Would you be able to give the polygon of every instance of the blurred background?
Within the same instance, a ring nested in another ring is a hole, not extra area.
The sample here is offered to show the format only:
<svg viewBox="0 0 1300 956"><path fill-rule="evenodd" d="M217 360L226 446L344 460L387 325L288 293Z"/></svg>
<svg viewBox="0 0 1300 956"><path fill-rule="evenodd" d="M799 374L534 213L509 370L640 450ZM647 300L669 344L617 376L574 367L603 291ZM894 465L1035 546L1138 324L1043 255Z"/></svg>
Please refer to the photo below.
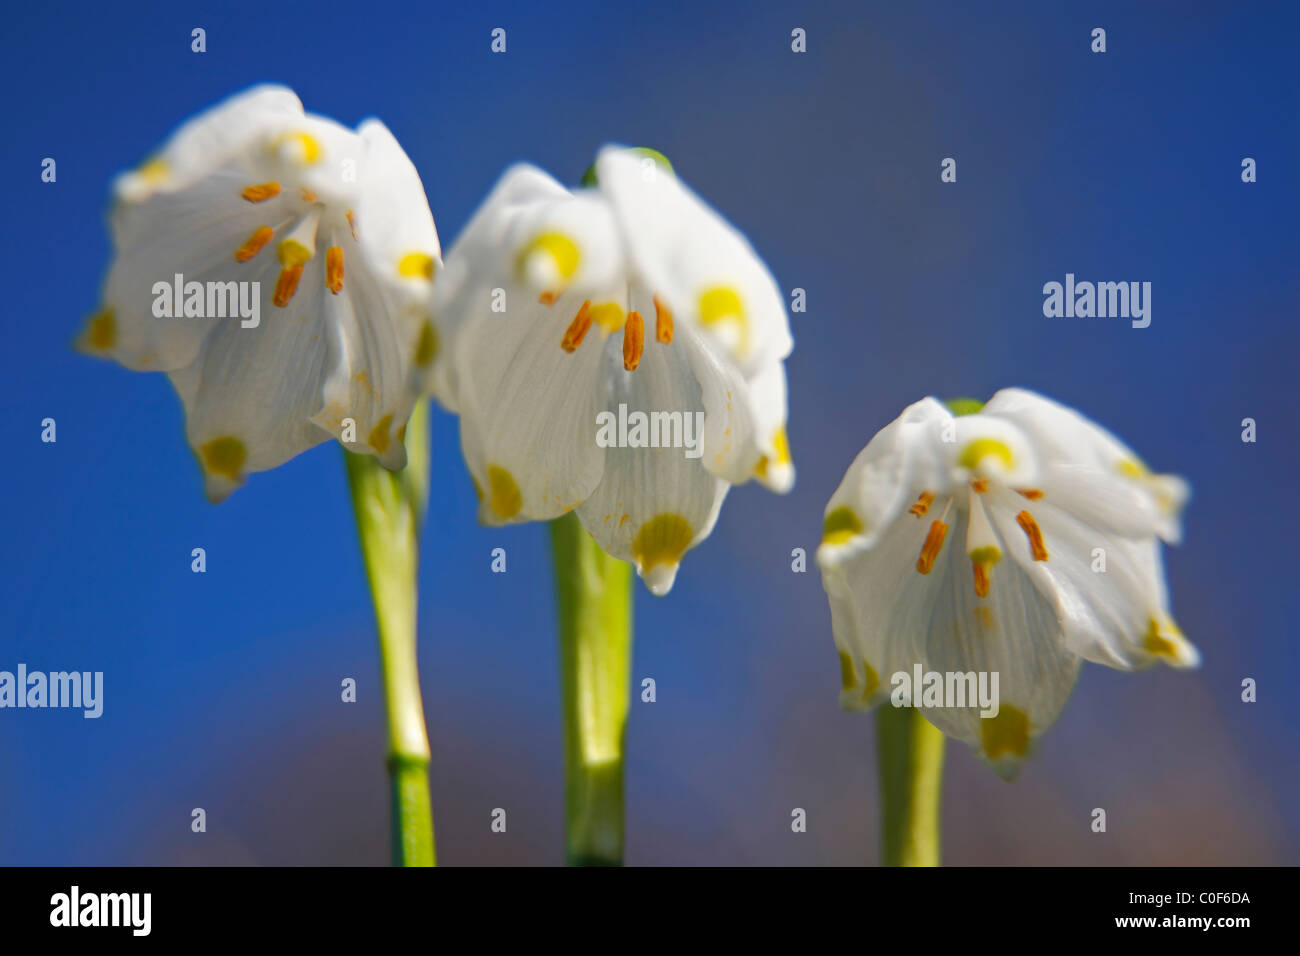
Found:
<svg viewBox="0 0 1300 956"><path fill-rule="evenodd" d="M658 702L633 701L628 732L628 862L634 864L872 864L877 858L873 720L838 710L838 665L818 572L791 573L791 549L816 547L824 504L858 450L905 406L925 395L986 397L1007 384L1040 389L1116 431L1157 470L1182 472L1194 486L1183 545L1165 552L1175 615L1205 657L1200 671L1127 674L1088 665L1060 721L1012 785L950 742L943 819L946 862L957 864L1293 864L1300 862L1297 536L1298 196L1294 4L955 3L649 4L310 4L21 4L8 11L0 70L7 108L4 355L0 669L104 671L104 716L90 721L74 710L0 710L0 864L386 864L388 856L385 738L372 618L338 448L328 443L251 482L220 507L207 504L169 382L75 354L68 343L96 302L111 251L104 219L111 176L143 159L181 119L256 81L288 83L309 109L351 124L378 114L416 162L446 249L506 165L525 158L574 183L604 141L651 145L754 242L784 289L805 288L808 312L792 316L790 439L799 482L785 498L751 485L732 491L712 538L689 555L667 599L637 588L634 679L655 678ZM421 574L420 648L440 863L553 864L563 861L562 749L547 528L479 528L453 417L433 420L434 479ZM1041 286L1069 272L1081 279L1152 281L1152 323L1043 317ZM508 574L489 573L491 549L508 549ZM207 574L190 573L191 548L207 549ZM358 703L340 703L342 678L358 680ZM942 158L957 159L957 183L940 183ZM189 831L193 807L207 810L208 833ZM58 443L40 443L44 417L57 419ZM1107 809L1108 833L1089 831L1094 807ZM1092 28L1107 29L1107 53L1090 52ZM1240 181L1242 158L1258 161L1258 183ZM1240 441L1244 417L1258 420L1258 443ZM793 807L807 810L808 833L791 833ZM57 183L41 183L42 158L57 159ZM192 28L207 30L207 53L190 52ZM507 53L489 52L494 27L507 30ZM495 807L508 810L507 834L490 832ZM793 28L807 30L807 54L791 53ZM1245 677L1258 681L1258 703L1240 701Z"/></svg>

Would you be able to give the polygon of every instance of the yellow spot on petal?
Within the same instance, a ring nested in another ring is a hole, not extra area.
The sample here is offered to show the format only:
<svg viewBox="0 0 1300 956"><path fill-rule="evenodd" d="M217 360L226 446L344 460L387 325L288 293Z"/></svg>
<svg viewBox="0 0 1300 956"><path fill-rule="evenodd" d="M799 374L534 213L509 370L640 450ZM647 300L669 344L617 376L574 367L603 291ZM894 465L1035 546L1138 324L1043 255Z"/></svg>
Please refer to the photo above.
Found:
<svg viewBox="0 0 1300 956"><path fill-rule="evenodd" d="M367 443L381 454L385 453L390 444L389 430L391 426L392 416L390 413L379 420L369 433Z"/></svg>
<svg viewBox="0 0 1300 956"><path fill-rule="evenodd" d="M433 257L425 253L411 252L402 257L397 266L398 274L404 277L432 279L434 273L435 263Z"/></svg>
<svg viewBox="0 0 1300 956"><path fill-rule="evenodd" d="M964 467L970 470L976 469L984 458L992 456L999 459L1005 468L1010 468L1013 463L1013 455L1011 449L1002 441L989 438L977 438L971 442L963 449L958 462Z"/></svg>
<svg viewBox="0 0 1300 956"><path fill-rule="evenodd" d="M842 689L846 691L853 689L857 683L855 670L852 657L847 653L840 651L839 657L841 672Z"/></svg>
<svg viewBox="0 0 1300 956"><path fill-rule="evenodd" d="M1149 653L1155 656L1175 659L1179 657L1179 644L1170 638L1181 638L1181 633L1171 621L1162 626L1155 617L1148 619L1148 624L1143 643L1143 648Z"/></svg>
<svg viewBox="0 0 1300 956"><path fill-rule="evenodd" d="M825 516L822 543L836 545L844 543L856 535L863 532L863 525L860 519L852 509L847 506L840 506L829 513Z"/></svg>
<svg viewBox="0 0 1300 956"><path fill-rule="evenodd" d="M755 468L755 474L761 478L766 478L770 464L780 465L789 464L791 460L787 434L785 427L781 426L773 432L772 441L773 449L775 458L771 459L765 455L761 457ZM731 430L727 429L725 433L728 437L731 433Z"/></svg>
<svg viewBox="0 0 1300 956"><path fill-rule="evenodd" d="M203 466L207 472L234 480L238 480L241 470L247 459L247 451L242 441L230 436L224 436L212 440L201 446L199 450Z"/></svg>
<svg viewBox="0 0 1300 956"><path fill-rule="evenodd" d="M310 203L315 203L319 197L311 190L305 187L300 187L300 195L303 201Z"/></svg>
<svg viewBox="0 0 1300 956"><path fill-rule="evenodd" d="M581 259L579 249L574 240L564 233L553 231L539 234L523 247L517 258L517 268L521 273L525 270L528 260L533 256L540 253L550 257L559 276L564 279L571 279L576 272Z"/></svg>
<svg viewBox="0 0 1300 956"><path fill-rule="evenodd" d="M414 361L417 366L426 367L431 364L438 351L438 338L436 330L431 320L426 319L421 329L415 352Z"/></svg>
<svg viewBox="0 0 1300 956"><path fill-rule="evenodd" d="M744 309L738 292L732 287L714 287L707 290L700 295L700 318L704 326L727 320L744 322Z"/></svg>
<svg viewBox="0 0 1300 956"><path fill-rule="evenodd" d="M1144 476L1148 473L1146 468L1139 462L1131 459L1120 460L1116 465L1116 469L1122 474L1128 477L1135 478L1140 478Z"/></svg>
<svg viewBox="0 0 1300 956"><path fill-rule="evenodd" d="M787 433L785 427L781 425L773 434L772 442L775 454L775 463L780 464L787 464L791 462L791 456L788 443Z"/></svg>
<svg viewBox="0 0 1300 956"><path fill-rule="evenodd" d="M746 314L742 300L737 290L729 286L720 286L707 289L700 295L699 304L700 323L707 328L730 325L735 327L737 334L736 348L741 354L748 353L748 326Z"/></svg>
<svg viewBox="0 0 1300 956"><path fill-rule="evenodd" d="M934 520L931 525L916 564L917 571L922 574L929 574L945 540L948 527L946 523L940 520Z"/></svg>
<svg viewBox="0 0 1300 956"><path fill-rule="evenodd" d="M279 195L281 188L279 182L271 181L261 184L251 185L242 190L241 195L245 200L254 203L259 203L273 198Z"/></svg>
<svg viewBox="0 0 1300 956"><path fill-rule="evenodd" d="M1023 757L1028 750L1029 738L1029 723L1027 715L1019 708L1002 703L997 716L981 719L981 736L985 755L991 760L995 760L1004 755Z"/></svg>
<svg viewBox="0 0 1300 956"><path fill-rule="evenodd" d="M85 341L94 349L99 350L111 349L117 340L117 333L115 313L111 308L100 312L90 319L86 331Z"/></svg>
<svg viewBox="0 0 1300 956"><path fill-rule="evenodd" d="M322 149L319 142L311 135L305 132L299 131L284 134L276 138L272 144L274 149L283 155L285 151L283 147L290 146L293 151L292 158L305 165L311 165L316 163L322 158Z"/></svg>
<svg viewBox="0 0 1300 956"><path fill-rule="evenodd" d="M488 469L488 499L490 510L500 518L509 519L518 513L523 505L520 489L510 472L498 465L490 465Z"/></svg>
<svg viewBox="0 0 1300 956"><path fill-rule="evenodd" d="M659 565L673 566L679 563L694 535L691 525L681 515L665 513L656 516L641 526L632 543L631 551L642 572Z"/></svg>
<svg viewBox="0 0 1300 956"><path fill-rule="evenodd" d="M149 185L158 185L165 181L170 174L170 168L165 160L156 157L146 161L137 170L137 174Z"/></svg>
<svg viewBox="0 0 1300 956"><path fill-rule="evenodd" d="M880 685L879 677L876 671L867 661L863 660L863 664L865 680L863 692L862 696L864 700L870 698L876 691Z"/></svg>
<svg viewBox="0 0 1300 956"><path fill-rule="evenodd" d="M344 281L344 256L342 248L337 246L332 246L326 250L326 286L332 294L337 294L342 290Z"/></svg>
<svg viewBox="0 0 1300 956"><path fill-rule="evenodd" d="M611 333L615 332L623 328L626 320L626 315L623 309L619 304L612 302L593 304L589 308L592 321Z"/></svg>
<svg viewBox="0 0 1300 956"><path fill-rule="evenodd" d="M621 515L618 525L621 528L624 523L630 518L630 514L626 513Z"/></svg>
<svg viewBox="0 0 1300 956"><path fill-rule="evenodd" d="M994 620L992 610L986 605L981 604L974 608L975 617L980 625L984 630L991 630L994 625Z"/></svg>
<svg viewBox="0 0 1300 956"><path fill-rule="evenodd" d="M1028 539L1033 559L1037 561L1047 561L1049 556L1044 544L1041 531L1032 515L1027 510L1023 510L1016 515L1017 522L1025 533Z"/></svg>
<svg viewBox="0 0 1300 956"><path fill-rule="evenodd" d="M269 226L260 226L235 253L235 261L242 263L248 262L258 254L269 242L273 236L273 229Z"/></svg>

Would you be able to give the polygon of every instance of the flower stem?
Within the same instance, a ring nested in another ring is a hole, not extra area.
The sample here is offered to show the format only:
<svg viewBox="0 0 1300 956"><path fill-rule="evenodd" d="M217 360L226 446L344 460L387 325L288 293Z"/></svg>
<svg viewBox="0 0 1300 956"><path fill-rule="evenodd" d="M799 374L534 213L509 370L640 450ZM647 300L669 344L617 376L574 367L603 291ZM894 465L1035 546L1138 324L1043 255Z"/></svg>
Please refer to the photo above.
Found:
<svg viewBox="0 0 1300 956"><path fill-rule="evenodd" d="M571 513L551 523L556 576L566 771L566 852L569 865L622 865L624 843L624 745L630 686L632 566L605 553Z"/></svg>
<svg viewBox="0 0 1300 956"><path fill-rule="evenodd" d="M429 466L429 423L427 399L419 401L408 423L405 441L409 464L400 472L387 472L373 456L344 452L353 505L376 616L389 739L388 766L392 791L392 860L398 866L434 866L435 860L432 816L428 776L430 752L422 707L416 652L418 541L428 498Z"/></svg>
<svg viewBox="0 0 1300 956"><path fill-rule="evenodd" d="M889 866L938 866L940 861L940 812L945 736L914 708L883 705L876 712L877 744L881 799L882 864Z"/></svg>

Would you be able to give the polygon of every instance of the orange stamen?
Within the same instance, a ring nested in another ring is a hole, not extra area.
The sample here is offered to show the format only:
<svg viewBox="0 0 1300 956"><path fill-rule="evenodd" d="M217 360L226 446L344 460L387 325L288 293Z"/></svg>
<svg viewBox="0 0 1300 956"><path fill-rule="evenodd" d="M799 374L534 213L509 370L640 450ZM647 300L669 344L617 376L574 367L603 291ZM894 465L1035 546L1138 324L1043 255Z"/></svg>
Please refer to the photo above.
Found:
<svg viewBox="0 0 1300 956"><path fill-rule="evenodd" d="M305 187L301 187L300 194L303 201L311 203L315 203L317 200L317 195L309 189Z"/></svg>
<svg viewBox="0 0 1300 956"><path fill-rule="evenodd" d="M989 486L988 479L982 478L971 479L970 485L976 493L986 493Z"/></svg>
<svg viewBox="0 0 1300 956"><path fill-rule="evenodd" d="M656 341L665 344L672 343L674 329L672 312L657 295L653 295L653 301L656 312Z"/></svg>
<svg viewBox="0 0 1300 956"><path fill-rule="evenodd" d="M236 251L235 256L236 261L241 263L248 262L264 248L273 236L273 230L268 226L263 226L258 228L240 248Z"/></svg>
<svg viewBox="0 0 1300 956"><path fill-rule="evenodd" d="M642 318L638 312L632 311L627 314L626 321L623 332L624 336L623 343L624 366L626 371L634 371L638 366L644 349L644 326Z"/></svg>
<svg viewBox="0 0 1300 956"><path fill-rule="evenodd" d="M539 296L539 302L549 307L556 302L560 294L550 291L543 291Z"/></svg>
<svg viewBox="0 0 1300 956"><path fill-rule="evenodd" d="M1042 498L1044 493L1040 490L1034 489L1019 489L1018 493L1030 500L1038 500Z"/></svg>
<svg viewBox="0 0 1300 956"><path fill-rule="evenodd" d="M917 571L922 574L929 574L944 542L948 527L943 521L935 520L931 525L916 565Z"/></svg>
<svg viewBox="0 0 1300 956"><path fill-rule="evenodd" d="M242 198L253 203L259 203L278 196L281 190L280 184L274 181L250 186L244 189L241 193Z"/></svg>
<svg viewBox="0 0 1300 956"><path fill-rule="evenodd" d="M349 209L346 214L346 218L354 241L359 241L359 231L354 216L353 210Z"/></svg>
<svg viewBox="0 0 1300 956"><path fill-rule="evenodd" d="M297 265L282 269L278 278L272 301L276 307L285 307L293 296L304 269L304 265Z"/></svg>
<svg viewBox="0 0 1300 956"><path fill-rule="evenodd" d="M909 509L909 513L920 518L926 514L936 495L930 492L923 492L920 496L915 504Z"/></svg>
<svg viewBox="0 0 1300 956"><path fill-rule="evenodd" d="M1041 531L1032 515L1027 510L1023 510L1015 516L1018 523L1028 537L1032 555L1035 561L1048 561L1048 553L1044 545Z"/></svg>
<svg viewBox="0 0 1300 956"><path fill-rule="evenodd" d="M987 562L973 561L974 579L974 583L976 595L981 598L987 598L990 588L990 573L991 567Z"/></svg>
<svg viewBox="0 0 1300 956"><path fill-rule="evenodd" d="M567 329L561 343L561 347L567 352L572 353L579 347L592 323L592 318L590 314L590 301L586 300L582 304L577 314Z"/></svg>
<svg viewBox="0 0 1300 956"><path fill-rule="evenodd" d="M344 261L343 250L337 246L333 246L326 250L326 284L331 293L338 294L343 287L344 275Z"/></svg>

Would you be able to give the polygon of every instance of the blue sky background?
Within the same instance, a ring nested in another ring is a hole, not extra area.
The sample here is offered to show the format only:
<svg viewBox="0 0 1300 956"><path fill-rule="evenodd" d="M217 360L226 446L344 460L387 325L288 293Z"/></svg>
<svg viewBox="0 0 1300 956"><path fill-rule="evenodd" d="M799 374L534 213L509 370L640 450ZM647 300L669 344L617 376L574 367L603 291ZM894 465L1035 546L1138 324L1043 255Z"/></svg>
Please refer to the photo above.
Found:
<svg viewBox="0 0 1300 956"><path fill-rule="evenodd" d="M1063 715L1015 784L1005 785L960 746L950 745L944 816L946 860L955 863L1300 863L1297 535L1298 207L1294 4L942 4L342 4L20 4L8 11L0 78L5 92L4 352L0 668L103 670L105 715L95 722L70 711L0 711L0 863L384 863L388 858L384 736L372 620L337 447L327 444L250 483L219 508L206 503L168 381L74 354L68 343L96 302L110 252L104 214L111 176L141 160L184 117L256 81L285 82L315 111L351 124L378 114L419 167L446 248L505 166L524 158L575 182L604 141L651 145L670 155L680 174L750 236L784 288L805 287L809 311L793 316L790 439L800 478L783 499L751 485L732 492L713 537L688 557L672 595L659 601L638 587L634 676L657 679L657 703L633 702L629 730L629 863L872 863L877 855L872 720L837 709L838 669L818 574L791 574L790 549L816 546L823 506L856 452L906 405L927 394L983 396L1020 384L1073 404L1126 439L1156 469L1182 472L1194 485L1184 544L1165 553L1175 613L1205 659L1200 672L1124 674L1089 665ZM421 576L421 655L440 861L453 864L562 860L561 744L547 529L478 527L453 417L434 419L434 479ZM1088 279L1152 281L1153 324L1143 331L1116 320L1043 318L1041 286L1069 272ZM361 701L339 703L339 680L356 677ZM509 573L490 574L490 550L508 548ZM939 183L940 159L957 158L958 183ZM809 833L790 833L791 807L808 810ZM1107 808L1109 833L1089 832L1091 808ZM190 833L190 808L207 809L208 834ZM190 549L207 548L208 573L190 573ZM508 30L508 53L489 52L491 28ZM508 833L489 832L492 808L508 809ZM791 28L807 29L808 53L790 53ZM1258 703L1239 701L1241 678L1258 680ZM1089 52L1094 26L1107 28L1108 53ZM1258 420L1258 443L1240 442L1241 419ZM41 444L40 421L57 419L58 443ZM1258 183L1240 182L1244 156L1258 160ZM207 53L190 52L192 27L207 29ZM57 159L57 183L40 182L45 156Z"/></svg>

